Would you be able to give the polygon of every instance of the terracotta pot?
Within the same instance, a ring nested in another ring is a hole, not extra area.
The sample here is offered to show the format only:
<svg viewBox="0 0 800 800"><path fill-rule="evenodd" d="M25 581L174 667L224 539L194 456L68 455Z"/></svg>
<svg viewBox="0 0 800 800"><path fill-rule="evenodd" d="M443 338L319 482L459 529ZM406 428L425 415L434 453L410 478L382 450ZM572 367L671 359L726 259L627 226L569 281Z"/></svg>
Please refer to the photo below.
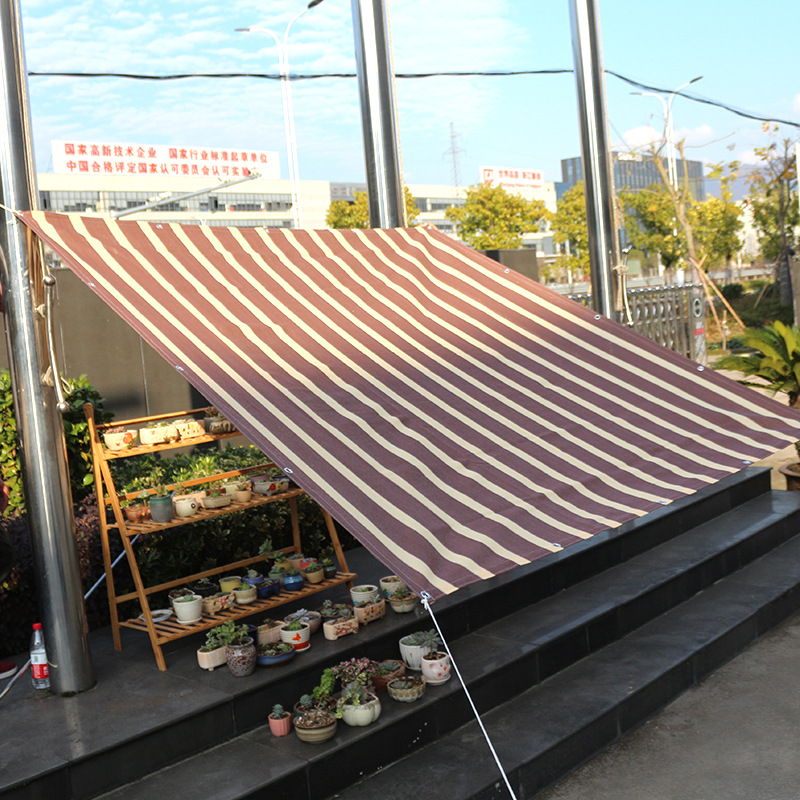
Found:
<svg viewBox="0 0 800 800"><path fill-rule="evenodd" d="M246 503L250 501L252 496L252 490L236 490L234 497L235 497L235 502L241 504Z"/></svg>
<svg viewBox="0 0 800 800"><path fill-rule="evenodd" d="M205 652L199 649L197 652L198 663L200 667L209 671L213 671L216 667L221 666L226 664L226 648L224 645L211 651Z"/></svg>
<svg viewBox="0 0 800 800"><path fill-rule="evenodd" d="M245 677L250 675L254 672L256 663L256 651L255 646L251 637L244 637L243 644L232 644L226 646L226 659L228 667L232 675L236 677Z"/></svg>
<svg viewBox="0 0 800 800"><path fill-rule="evenodd" d="M351 726L360 727L368 725L380 718L381 708L380 700L375 695L370 695L371 699L367 702L360 705L352 705L346 704L342 706L342 718L345 723Z"/></svg>
<svg viewBox="0 0 800 800"><path fill-rule="evenodd" d="M123 509L126 519L134 524L143 522L150 519L150 512L149 508L140 504L128 506Z"/></svg>
<svg viewBox="0 0 800 800"><path fill-rule="evenodd" d="M279 737L289 735L292 729L292 717L289 712L285 712L284 716L278 719L274 718L271 714L268 718L270 730L274 736Z"/></svg>
<svg viewBox="0 0 800 800"><path fill-rule="evenodd" d="M377 691L386 691L388 683L396 678L399 678L405 675L406 667L401 661L399 668L390 673L384 675L376 674L373 679L373 684ZM381 665L385 663L381 661Z"/></svg>
<svg viewBox="0 0 800 800"><path fill-rule="evenodd" d="M422 674L427 683L435 685L441 684L449 680L451 676L451 661L449 655L441 652L437 652L434 659L427 655L421 658L421 666Z"/></svg>

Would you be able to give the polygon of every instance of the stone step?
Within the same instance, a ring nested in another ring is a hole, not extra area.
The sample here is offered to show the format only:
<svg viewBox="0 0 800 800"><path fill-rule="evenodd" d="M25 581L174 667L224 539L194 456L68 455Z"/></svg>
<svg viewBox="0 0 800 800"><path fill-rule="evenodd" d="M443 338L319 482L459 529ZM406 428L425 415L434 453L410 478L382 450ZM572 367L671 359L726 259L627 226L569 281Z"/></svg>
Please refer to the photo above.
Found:
<svg viewBox="0 0 800 800"><path fill-rule="evenodd" d="M723 515L521 611L504 615L504 609L495 607L496 621L475 631L463 606L456 626L451 607L440 617L437 605L433 607L467 683L482 713L498 706L678 604L786 540L800 528L800 497L790 493L763 494ZM275 740L265 726L102 797L130 799L151 788L162 790L161 781L171 789L176 776L196 776L194 791L203 783L207 760L240 762L242 751L251 751L255 743L264 749L254 774L246 769L240 775L249 788L242 794L239 783L232 797L254 797L272 783L263 779L264 761L281 763L276 785L293 785L293 798L324 798L323 784L335 791L467 722L470 713L465 698L454 680L443 686L429 688L424 699L408 706L384 699L382 719L365 729L354 729L341 725L335 739L316 748L301 743L293 736ZM397 657L396 639L388 641L375 625L376 638L358 653L377 658ZM305 671L304 682L280 687L291 694L273 694L273 700L288 706L318 681L319 671L312 677ZM298 793L298 786L307 786L307 794ZM362 748L364 737L370 738L367 748ZM271 703L260 710L266 715ZM415 627L431 627L428 621Z"/></svg>

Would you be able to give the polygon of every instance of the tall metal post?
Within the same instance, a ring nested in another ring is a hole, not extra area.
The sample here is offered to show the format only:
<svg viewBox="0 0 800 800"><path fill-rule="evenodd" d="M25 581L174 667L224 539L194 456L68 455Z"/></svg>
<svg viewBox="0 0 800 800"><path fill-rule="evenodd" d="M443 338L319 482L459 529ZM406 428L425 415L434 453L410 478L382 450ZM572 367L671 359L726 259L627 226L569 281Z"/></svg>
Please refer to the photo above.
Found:
<svg viewBox="0 0 800 800"><path fill-rule="evenodd" d="M0 278L3 290L4 317L27 506L39 600L50 667L51 690L60 695L88 690L95 682L89 648L76 544L63 426L52 387L44 384L44 376L51 361L47 355L45 323L40 310L44 305L44 280L40 269L34 273L30 268L23 225L4 208L19 210L34 209L37 194L28 115L27 84L18 0L0 0L0 197L2 220L0 231Z"/></svg>
<svg viewBox="0 0 800 800"><path fill-rule="evenodd" d="M571 0L570 7L574 65L577 84L582 156L593 303L594 310L610 318L615 318L613 269L619 262L619 248L614 221L613 175L608 144L606 102L599 19L595 0Z"/></svg>
<svg viewBox="0 0 800 800"><path fill-rule="evenodd" d="M404 191L397 124L394 79L388 11L386 0L352 0L352 7L358 80L362 116L370 222L370 226L376 228L400 227L406 225Z"/></svg>

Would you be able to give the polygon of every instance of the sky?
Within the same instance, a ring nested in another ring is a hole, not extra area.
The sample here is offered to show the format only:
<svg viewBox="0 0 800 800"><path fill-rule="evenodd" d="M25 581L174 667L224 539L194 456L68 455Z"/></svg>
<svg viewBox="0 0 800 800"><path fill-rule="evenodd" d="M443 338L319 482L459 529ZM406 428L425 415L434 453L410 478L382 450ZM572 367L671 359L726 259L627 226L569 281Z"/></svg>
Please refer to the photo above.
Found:
<svg viewBox="0 0 800 800"><path fill-rule="evenodd" d="M794 0L761 0L755 14L712 0L674 0L668 5L620 0L598 0L605 68L642 83L671 91L702 74L687 92L756 114L800 123L800 75L796 42L800 5ZM267 27L282 36L287 23L306 4L301 0L228 0L224 3L136 0L20 0L28 72L118 72L158 75L185 73L278 72L278 52L269 34L235 32L237 27ZM478 183L480 166L518 167L542 172L545 180L561 180L561 159L580 155L577 95L573 74L489 77L439 77L397 80L398 123L404 176L409 183L452 185L454 144L462 186ZM51 172L50 140L162 144L279 151L282 177L288 177L279 82L247 78L136 81L123 78L28 77L37 171ZM396 72L572 69L570 0L388 0ZM300 179L363 182L365 173L358 87L354 78L325 78L292 82ZM687 158L713 163L736 160L746 164L758 161L753 150L770 142L760 122L678 96L672 105L676 139L685 139ZM350 2L324 0L293 24L287 41L290 70L297 75L356 72ZM610 139L615 150L641 146L663 130L663 106L656 97L633 95L635 88L608 74L606 84ZM781 126L778 137L800 138L800 127Z"/></svg>

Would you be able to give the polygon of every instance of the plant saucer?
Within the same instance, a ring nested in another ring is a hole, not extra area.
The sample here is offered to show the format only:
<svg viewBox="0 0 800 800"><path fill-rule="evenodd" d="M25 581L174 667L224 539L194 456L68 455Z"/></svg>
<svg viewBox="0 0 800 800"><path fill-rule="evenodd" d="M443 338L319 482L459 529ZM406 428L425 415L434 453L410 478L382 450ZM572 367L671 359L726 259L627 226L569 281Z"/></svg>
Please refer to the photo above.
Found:
<svg viewBox="0 0 800 800"><path fill-rule="evenodd" d="M202 615L192 620L176 620L179 624L186 625L184 626L192 625L198 622L202 619Z"/></svg>
<svg viewBox="0 0 800 800"><path fill-rule="evenodd" d="M169 609L158 609L150 611L154 622L161 622L166 620L171 617L173 612ZM138 617L142 620L145 620L145 615L142 614Z"/></svg>

